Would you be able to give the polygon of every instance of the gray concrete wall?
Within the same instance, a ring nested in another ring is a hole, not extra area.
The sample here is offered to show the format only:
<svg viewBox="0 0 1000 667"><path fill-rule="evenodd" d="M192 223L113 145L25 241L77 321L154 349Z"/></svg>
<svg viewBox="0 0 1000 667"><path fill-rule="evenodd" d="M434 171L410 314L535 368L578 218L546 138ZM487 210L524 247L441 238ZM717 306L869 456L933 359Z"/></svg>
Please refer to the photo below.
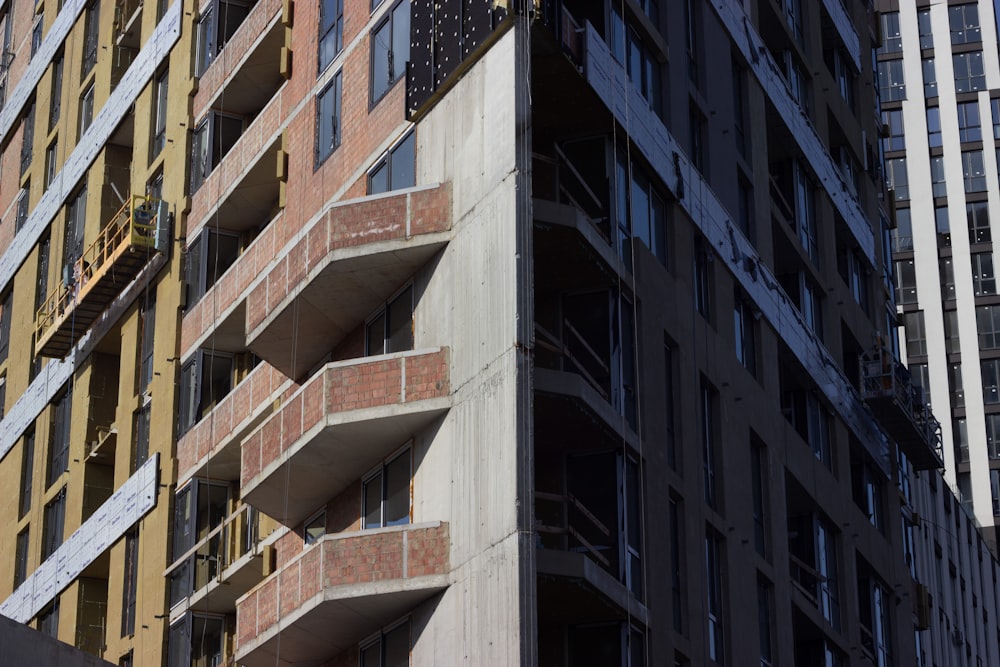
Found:
<svg viewBox="0 0 1000 667"><path fill-rule="evenodd" d="M533 621L525 617L522 581L525 565L518 515L520 453L530 446L520 428L531 420L519 412L528 377L522 371L518 312L527 288L522 283L517 228L531 222L518 216L519 180L517 146L524 125L518 122L515 92L525 76L515 68L518 30L509 30L417 126L418 183L452 182L455 236L440 257L427 268L415 315L415 347L451 345L451 383L455 402L439 431L415 453L413 521L442 520L450 523L452 584L426 615L416 612L412 665L477 664L528 664L522 653L532 642L523 634L532 632Z"/></svg>

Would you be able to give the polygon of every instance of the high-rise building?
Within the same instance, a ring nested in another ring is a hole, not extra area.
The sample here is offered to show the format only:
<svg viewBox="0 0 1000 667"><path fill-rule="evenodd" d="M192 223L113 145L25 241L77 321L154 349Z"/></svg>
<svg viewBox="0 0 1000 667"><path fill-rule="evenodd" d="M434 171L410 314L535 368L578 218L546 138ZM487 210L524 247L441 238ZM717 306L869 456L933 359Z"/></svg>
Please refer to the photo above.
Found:
<svg viewBox="0 0 1000 667"><path fill-rule="evenodd" d="M1000 359L999 316L990 220L1000 220L997 151L991 142L1000 139L1000 69L993 1L945 4L879 2L881 42L878 61L883 127L882 140L887 176L895 206L896 227L893 233L897 305L906 362L942 424L947 479L984 527L994 553L997 549L995 524L1000 513Z"/></svg>
<svg viewBox="0 0 1000 667"><path fill-rule="evenodd" d="M888 238L893 213L881 170L876 64L880 19L865 2L789 0L504 3L413 0L0 0L0 357L0 485L0 612L120 665L670 665L954 665L998 660L997 564L974 520L941 482L940 433L897 353Z"/></svg>

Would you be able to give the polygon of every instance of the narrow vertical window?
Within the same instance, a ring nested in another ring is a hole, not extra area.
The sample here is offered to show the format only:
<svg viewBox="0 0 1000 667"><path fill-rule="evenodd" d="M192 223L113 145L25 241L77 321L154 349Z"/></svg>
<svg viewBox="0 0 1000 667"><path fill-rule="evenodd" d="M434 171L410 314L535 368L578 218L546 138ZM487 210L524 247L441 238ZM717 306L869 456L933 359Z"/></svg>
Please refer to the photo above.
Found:
<svg viewBox="0 0 1000 667"><path fill-rule="evenodd" d="M372 105L378 102L394 83L404 76L409 58L410 36L410 2L404 1L397 4L382 23L371 34L371 101Z"/></svg>
<svg viewBox="0 0 1000 667"><path fill-rule="evenodd" d="M84 40L84 53L82 63L81 79L85 79L96 63L98 50L100 18L100 4L99 0L94 0L86 9L85 17Z"/></svg>
<svg viewBox="0 0 1000 667"><path fill-rule="evenodd" d="M32 500L33 489L35 435L34 427L30 427L24 435L21 468L21 478L18 519L23 518L30 509Z"/></svg>
<svg viewBox="0 0 1000 667"><path fill-rule="evenodd" d="M52 66L52 74L50 94L49 127L50 132L55 127L60 117L62 92L63 68L63 57L61 53L54 58Z"/></svg>
<svg viewBox="0 0 1000 667"><path fill-rule="evenodd" d="M723 553L722 538L711 528L707 526L705 540L706 598L708 656L713 663L724 664L725 660L723 593L723 587L722 576L725 569L722 563Z"/></svg>
<svg viewBox="0 0 1000 667"><path fill-rule="evenodd" d="M763 557L767 557L768 553L767 522L767 463L766 452L762 443L752 438L750 451L751 459L751 481L752 507L754 527L754 540L757 553Z"/></svg>
<svg viewBox="0 0 1000 667"><path fill-rule="evenodd" d="M317 167L322 164L339 145L341 140L341 121L342 73L337 73L329 85L317 96L316 107L317 111L315 161Z"/></svg>
<svg viewBox="0 0 1000 667"><path fill-rule="evenodd" d="M125 558L123 582L122 616L121 621L121 636L125 637L133 635L135 631L138 573L139 541L138 528L134 527L125 534Z"/></svg>
<svg viewBox="0 0 1000 667"><path fill-rule="evenodd" d="M78 139L82 137L90 126L93 120L94 102L94 84L91 84L86 90L81 97L79 116L79 124Z"/></svg>
<svg viewBox="0 0 1000 667"><path fill-rule="evenodd" d="M58 493L54 499L45 505L43 517L43 527L42 562L48 558L61 546L63 539L66 504L66 488L64 487Z"/></svg>
<svg viewBox="0 0 1000 667"><path fill-rule="evenodd" d="M21 532L17 534L16 540L14 570L14 587L15 589L23 583L27 576L29 549L29 530L26 526Z"/></svg>
<svg viewBox="0 0 1000 667"><path fill-rule="evenodd" d="M154 106L152 117L153 121L151 153L151 159L157 157L165 146L166 119L168 108L168 72L164 71L156 78L153 102Z"/></svg>
<svg viewBox="0 0 1000 667"><path fill-rule="evenodd" d="M55 398L50 409L49 450L46 480L46 487L51 486L68 467L69 458L71 409L72 395L68 389Z"/></svg>
<svg viewBox="0 0 1000 667"><path fill-rule="evenodd" d="M323 71L343 48L343 0L321 0L320 5L319 40L319 70Z"/></svg>
<svg viewBox="0 0 1000 667"><path fill-rule="evenodd" d="M717 392L703 380L700 392L700 402L701 432L703 459L703 476L704 500L711 508L717 508L718 504L717 490L718 486L717 472L716 431L716 406L718 398Z"/></svg>

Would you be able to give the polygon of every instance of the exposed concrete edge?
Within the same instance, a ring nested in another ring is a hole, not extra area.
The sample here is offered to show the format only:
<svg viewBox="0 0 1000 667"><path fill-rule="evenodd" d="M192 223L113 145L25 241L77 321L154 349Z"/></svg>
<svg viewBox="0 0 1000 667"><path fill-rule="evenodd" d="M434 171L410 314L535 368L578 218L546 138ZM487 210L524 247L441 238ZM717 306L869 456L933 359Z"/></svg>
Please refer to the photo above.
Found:
<svg viewBox="0 0 1000 667"><path fill-rule="evenodd" d="M645 625L649 624L649 612L646 606L634 598L625 586L583 554L542 549L536 549L536 567L538 575L548 575L563 578L584 580L602 595Z"/></svg>

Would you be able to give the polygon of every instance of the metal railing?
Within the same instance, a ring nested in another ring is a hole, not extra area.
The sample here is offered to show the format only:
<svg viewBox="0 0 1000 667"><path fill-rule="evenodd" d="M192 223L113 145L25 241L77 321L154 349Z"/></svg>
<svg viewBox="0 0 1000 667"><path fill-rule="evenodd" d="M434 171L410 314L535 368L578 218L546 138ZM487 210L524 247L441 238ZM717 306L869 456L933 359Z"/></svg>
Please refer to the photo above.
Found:
<svg viewBox="0 0 1000 667"><path fill-rule="evenodd" d="M244 504L227 517L178 558L167 569L164 574L173 578L177 576L190 576L191 587L186 594L194 593L222 575L231 566L244 556L253 552L259 542L260 516L255 508ZM184 572L185 568L192 567L192 559L194 572Z"/></svg>
<svg viewBox="0 0 1000 667"><path fill-rule="evenodd" d="M612 563L602 552L609 548L608 544L599 545L594 543L599 537L608 538L608 543L614 543L610 529L572 494L560 494L535 491L536 502L549 503L555 511L545 512L536 507L536 515L546 515L552 523L546 523L543 519L537 518L535 528L538 533L543 534L565 536L567 540L561 547L567 550L584 552L605 569L610 569ZM570 508L574 509L587 521L585 526L574 525L570 521ZM567 542L569 537L578 543L579 549Z"/></svg>
<svg viewBox="0 0 1000 667"><path fill-rule="evenodd" d="M61 284L54 289L37 310L35 322L35 341L40 340L45 332L58 323L60 319L89 286L95 277L99 278L114 261L119 251L123 248L154 250L156 243L159 200L136 195L124 204L101 231L92 244L86 248L73 265L72 284Z"/></svg>
<svg viewBox="0 0 1000 667"><path fill-rule="evenodd" d="M935 419L924 399L922 388L914 384L909 370L883 347L877 345L875 351L871 357L861 359L862 398L867 401L882 399L891 399L907 415L928 445L940 456L942 448L940 423Z"/></svg>

